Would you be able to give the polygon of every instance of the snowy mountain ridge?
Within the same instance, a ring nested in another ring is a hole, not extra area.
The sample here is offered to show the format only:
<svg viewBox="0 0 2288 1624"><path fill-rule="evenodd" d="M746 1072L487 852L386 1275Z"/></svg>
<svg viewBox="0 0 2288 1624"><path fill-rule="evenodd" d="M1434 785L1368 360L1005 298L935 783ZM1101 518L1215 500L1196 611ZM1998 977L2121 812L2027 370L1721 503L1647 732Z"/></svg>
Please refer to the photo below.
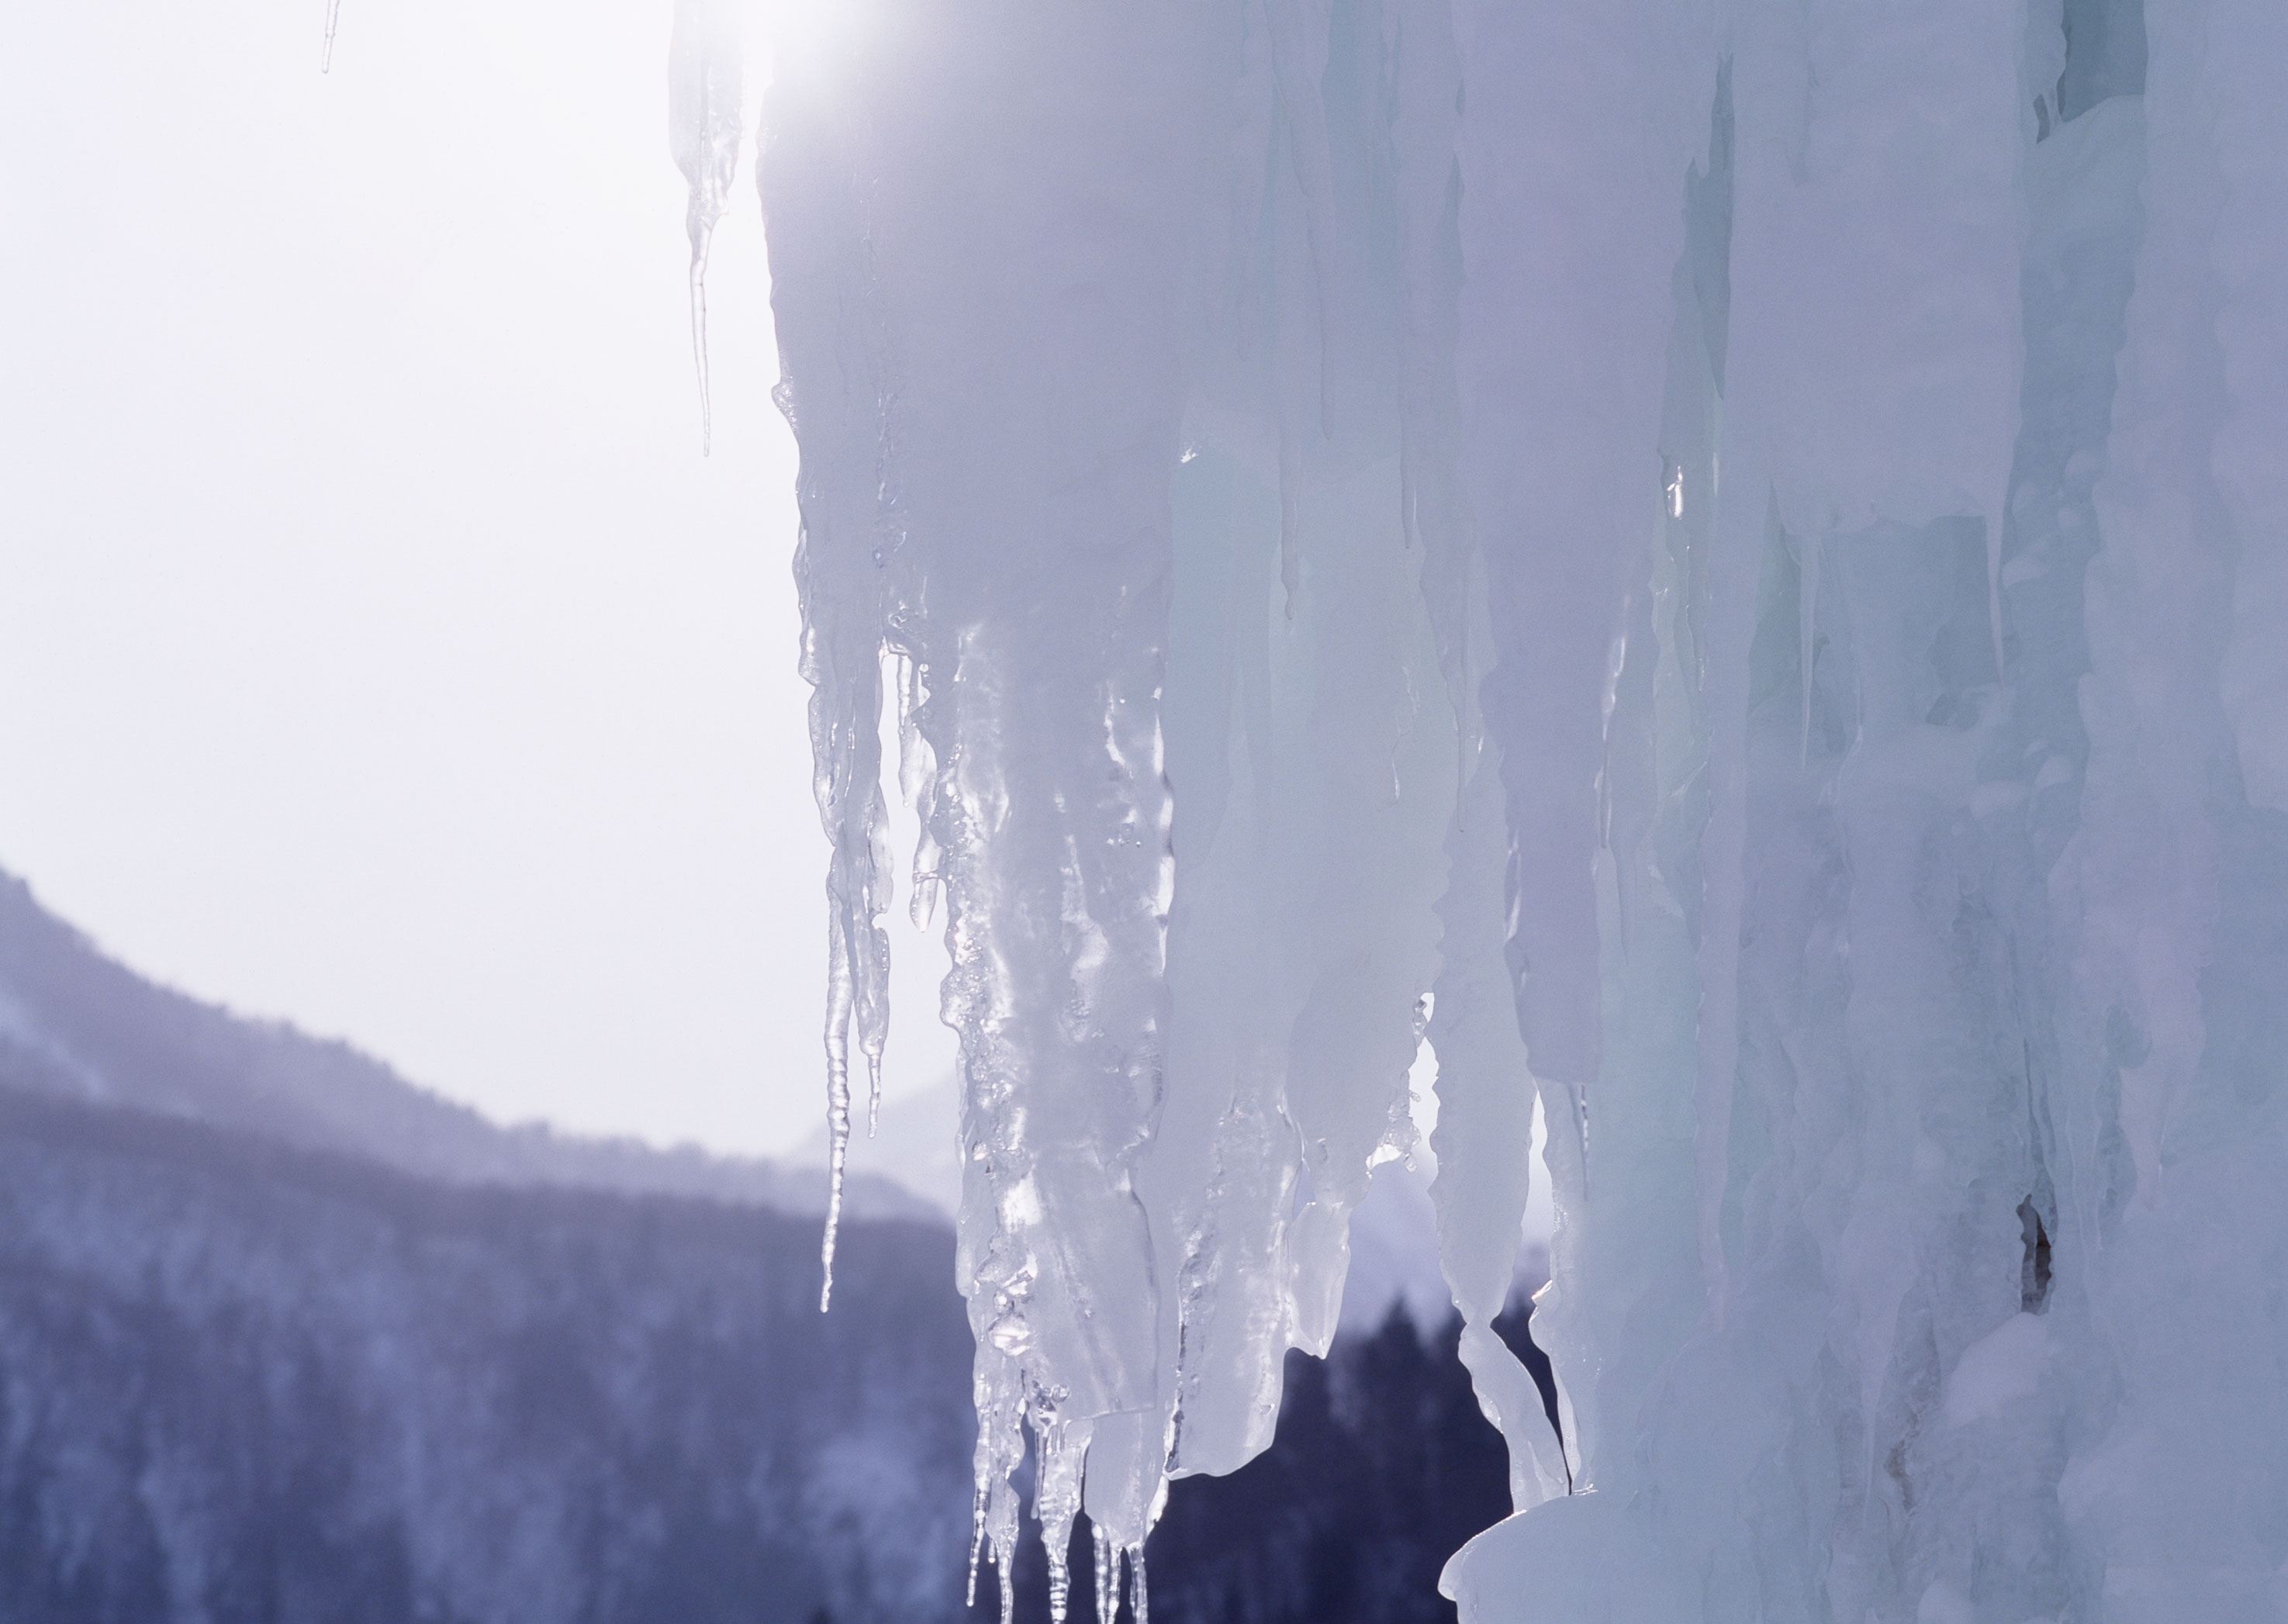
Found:
<svg viewBox="0 0 2288 1624"><path fill-rule="evenodd" d="M504 1127L420 1087L345 1042L313 1037L285 1023L251 1020L154 984L104 955L86 936L41 907L24 881L0 872L0 1087L101 1105L118 1105L258 1134L290 1146L355 1156L414 1176L459 1184L550 1185L692 1196L764 1206L793 1215L823 1214L826 1191L822 1161L798 1166L711 1154L690 1145L662 1150L632 1139L600 1139L560 1133L539 1123ZM845 1199L854 1216L933 1219L937 1208L885 1177L869 1175L853 1180Z"/></svg>

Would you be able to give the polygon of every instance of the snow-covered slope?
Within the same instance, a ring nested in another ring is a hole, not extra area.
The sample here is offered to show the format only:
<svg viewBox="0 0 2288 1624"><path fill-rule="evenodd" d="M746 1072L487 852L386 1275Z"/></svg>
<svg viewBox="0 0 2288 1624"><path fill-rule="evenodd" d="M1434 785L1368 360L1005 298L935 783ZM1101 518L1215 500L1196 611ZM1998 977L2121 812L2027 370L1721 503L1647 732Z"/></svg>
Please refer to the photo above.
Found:
<svg viewBox="0 0 2288 1624"><path fill-rule="evenodd" d="M858 1223L844 1237L845 1298L832 1317L816 1312L816 1221L749 1206L578 1190L451 1186L187 1121L0 1091L0 1618L17 1624L250 1624L266 1619L492 1620L806 1624L815 1618L957 1619L966 1519L968 1337L949 1280L951 1238L941 1224Z"/></svg>
<svg viewBox="0 0 2288 1624"><path fill-rule="evenodd" d="M24 882L0 873L0 1087L133 1108L258 1134L286 1145L368 1159L414 1176L464 1184L551 1184L694 1195L766 1205L789 1213L823 1214L826 1192L822 1162L784 1167L766 1161L714 1157L688 1145L664 1152L632 1140L600 1140L559 1134L540 1124L508 1129L417 1086L344 1042L313 1038L283 1023L251 1021L152 984L106 956L83 935L41 907ZM936 1209L883 1177L854 1179L846 1197L854 1216L933 1218Z"/></svg>

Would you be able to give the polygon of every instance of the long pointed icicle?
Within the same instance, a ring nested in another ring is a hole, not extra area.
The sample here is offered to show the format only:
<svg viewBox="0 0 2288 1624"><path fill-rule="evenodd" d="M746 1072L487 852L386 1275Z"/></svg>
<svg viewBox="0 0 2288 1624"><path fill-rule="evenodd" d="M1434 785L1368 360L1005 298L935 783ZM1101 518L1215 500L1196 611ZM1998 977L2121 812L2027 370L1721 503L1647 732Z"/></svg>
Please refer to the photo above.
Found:
<svg viewBox="0 0 2288 1624"><path fill-rule="evenodd" d="M689 292L693 350L700 395L703 456L711 451L711 411L706 338L705 273L713 230L723 213L736 171L738 150L743 125L740 31L732 8L718 0L679 0L671 49L671 140L674 159L689 186L687 227L690 242Z"/></svg>
<svg viewBox="0 0 2288 1624"><path fill-rule="evenodd" d="M853 999L843 922L838 913L830 920L830 970L825 1040L829 1061L828 1112L830 1145L828 1206L822 1242L822 1285L820 1311L829 1311L851 1127L851 1105L846 1036Z"/></svg>
<svg viewBox="0 0 2288 1624"><path fill-rule="evenodd" d="M1119 1572L1120 1550L1103 1529L1092 1527L1091 1545L1094 1579L1093 1591L1099 1624L1114 1624L1118 1610L1117 1575Z"/></svg>
<svg viewBox="0 0 2288 1624"><path fill-rule="evenodd" d="M844 766L844 774L863 785L864 814L855 828L842 830L859 849L838 852L830 884L828 1007L824 1039L828 1065L828 1112L830 1144L828 1212L822 1242L822 1313L830 1309L836 1247L852 1123L852 1097L849 1076L851 1027L857 1026L860 1052L867 1064L871 1113L878 1113L886 1021L886 939L874 923L887 899L876 891L889 866L883 841L883 804L878 781L878 757L862 749ZM843 810L830 787L825 801L834 803L830 814L839 827ZM844 907L842 887L854 891L855 911Z"/></svg>
<svg viewBox="0 0 2288 1624"><path fill-rule="evenodd" d="M693 351L699 391L702 419L703 456L711 455L711 397L707 355L704 276L712 226L701 226L695 221L693 227L693 256L688 275Z"/></svg>
<svg viewBox="0 0 2288 1624"><path fill-rule="evenodd" d="M1149 1624L1149 1611L1144 1545L1139 1542L1126 1549L1130 1585L1129 1599L1135 1624Z"/></svg>
<svg viewBox="0 0 2288 1624"><path fill-rule="evenodd" d="M339 16L340 0L328 0L322 57L322 74L329 74Z"/></svg>

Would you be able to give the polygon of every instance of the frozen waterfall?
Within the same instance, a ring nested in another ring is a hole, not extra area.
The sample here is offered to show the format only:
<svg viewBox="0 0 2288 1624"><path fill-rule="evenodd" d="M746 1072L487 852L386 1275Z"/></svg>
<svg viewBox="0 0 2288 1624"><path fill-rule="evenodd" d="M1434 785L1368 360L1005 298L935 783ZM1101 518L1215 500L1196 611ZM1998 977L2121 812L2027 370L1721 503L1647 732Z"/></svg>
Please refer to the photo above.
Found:
<svg viewBox="0 0 2288 1624"><path fill-rule="evenodd" d="M942 896L965 1085L960 1270L976 1337L981 1551L1006 1572L1028 1431L1061 1612L1064 1536L1084 1508L1105 1572L1132 1570L1169 1476L1231 1470L1269 1441L1285 1348L1325 1349L1370 1165L1412 1149L1405 1075L1425 1031L1438 1053L1440 1240L1482 1403L1509 1438L1516 1515L1470 1544L1444 1576L1467 1620L2109 1622L2288 1617L2288 36L2280 0L839 0L779 25L759 147L788 412L801 448L803 646L829 867L832 1118L848 1132L851 1051L878 1060L887 1025L883 707L923 822L916 906ZM676 147L692 179L695 279L729 177L730 4L682 0ZM1564 1442L1489 1322L1511 1279L1537 1103L1558 1216L1552 1286L1535 1325L1561 1378Z"/></svg>

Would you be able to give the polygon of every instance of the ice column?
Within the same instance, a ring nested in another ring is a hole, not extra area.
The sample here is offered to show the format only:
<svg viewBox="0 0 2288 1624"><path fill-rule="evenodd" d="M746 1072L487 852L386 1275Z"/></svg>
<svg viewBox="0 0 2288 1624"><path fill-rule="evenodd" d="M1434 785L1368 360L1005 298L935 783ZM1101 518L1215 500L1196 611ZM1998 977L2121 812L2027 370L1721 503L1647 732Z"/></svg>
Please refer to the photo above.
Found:
<svg viewBox="0 0 2288 1624"><path fill-rule="evenodd" d="M2151 2L2143 11L2149 44L2141 230L2129 283L2113 413L2092 496L2098 542L2086 586L2089 672L2081 693L2089 743L2081 827L2060 871L2080 1041L2068 1113L2084 1175L2060 1250L2062 1280L2085 1279L2093 1336L2068 1342L2052 1327L2049 1367L2081 1379L2057 1493L2081 1595L2109 1620L2276 1616L2288 1603L2277 1557L2288 1523L2278 1480L2288 1388L2273 1354L2284 1330L2276 1281L2288 1257L2282 1126L2288 1094L2279 999L2288 899L2288 827L2278 810L2279 718L2284 711L2276 621L2284 534L2274 453L2288 424L2278 368L2288 321L2288 238L2278 209L2288 128L2257 64L2284 44L2283 18L2270 6Z"/></svg>
<svg viewBox="0 0 2288 1624"><path fill-rule="evenodd" d="M1177 545L1166 722L1177 864L1169 966L1172 1012L1166 1106L1140 1177L1174 1288L1162 1310L1172 1471L1227 1471L1269 1443L1286 1347L1323 1351L1332 1335L1347 1254L1347 1222L1375 1160L1410 1147L1405 1081L1434 976L1443 833L1453 801L1455 733L1422 584L1431 551L1408 531L1407 392L1445 353L1414 327L1410 254L1435 259L1451 151L1434 115L1453 106L1453 57L1435 7L1283 4L1220 12L1216 57L1239 70L1212 85L1216 146L1204 165L1195 235L1186 447L1176 485ZM1430 208L1404 182L1414 162L1431 165Z"/></svg>
<svg viewBox="0 0 2288 1624"><path fill-rule="evenodd" d="M1644 1301L1691 1261L1664 1217L1691 1185L1673 1158L1689 1148L1688 1104L1609 1050L1599 923L1616 901L1603 835L1614 811L1607 741L1624 660L1652 652L1629 646L1630 614L1673 495L1658 441L1688 170L1706 144L1714 74L1696 8L1654 2L1591 8L1456 7L1465 92L1458 151L1464 279L1457 363L1463 421L1460 456L1483 566L1493 654L1481 692L1506 810L1505 952L1519 1031L1546 1119L1560 1229L1537 1334L1559 1364L1578 1486L1609 1477L1628 1454L1603 1449L1595 1385L1635 1386L1660 1357L1657 1336L1596 1338L1588 1327L1604 1305ZM1533 1406L1514 1422L1504 1405L1513 1462L1545 1425ZM1601 1265L1612 1284L1602 1297L1577 1289L1580 1272Z"/></svg>
<svg viewBox="0 0 2288 1624"><path fill-rule="evenodd" d="M1606 724L1603 852L1619 883L1599 923L1608 1045L1589 1097L1585 1203L1567 1213L1561 1349L1595 1495L1539 1507L1476 1541L1447 1576L1475 1619L2273 1617L2282 1525L2268 1484L2284 1430L2276 1306L2244 1286L2281 1266L2278 1019L2284 828L2244 790L2269 772L2279 691L2259 642L2280 528L2252 448L2276 440L2282 419L2270 369L2287 295L2273 196L2284 131L2250 72L2280 24L2233 5L2090 4L2007 14L1982 7L1736 8L1726 34L1736 139L1712 429L1718 460L1698 701L1714 804L1702 813L1696 1051L1664 1062L1652 1034L1684 1012L1690 983L1647 962L1674 954L1627 904L1630 732L1643 711L1632 630ZM1691 1097L1701 1278L1681 1279L1682 1216L1644 1194L1614 1212L1601 1181L1657 1165L1656 1141L1617 1146L1601 1129L1616 1108ZM1693 738L1662 718L1653 667L1652 758ZM1668 445L1676 429L1682 356L1671 353Z"/></svg>
<svg viewBox="0 0 2288 1624"><path fill-rule="evenodd" d="M1988 580L2018 411L2019 41L2002 13L1967 5L1734 9L1714 33L1665 6L1617 53L1611 88L1590 105L1680 106L1698 128L1611 184L1675 223L1664 241L1648 217L1629 236L1661 283L1618 306L1619 286L1552 226L1586 201L1519 195L1513 232L1541 231L1570 304L1612 311L1592 353L1643 359L1593 376L1616 409L1593 425L1609 512L1631 455L1641 511L1595 624L1617 639L1600 713L1585 703L1586 643L1565 655L1570 722L1543 713L1559 677L1537 674L1520 737L1553 741L1567 725L1595 762L1597 828L1513 784L1511 820L1547 887L1568 883L1589 943L1536 940L1528 916L1561 917L1557 897L1518 899L1528 1050L1547 1100L1563 1048L1537 1042L1536 960L1601 966L1597 995L1605 1042L1569 1062L1583 1171L1563 1216L1551 1332L1593 1496L1538 1509L1481 1539L1448 1573L1468 1613L1487 1618L1856 1616L1895 1593L1863 1552L1890 1549L1900 1385L1927 1368L1919 1299L1957 1284L1940 1263L1969 1216L1950 1179L1977 1185L1986 1093L2014 1086L1979 1008L1977 912L1938 911L1928 892L1979 873L1946 849L1974 788L1981 723L1998 710ZM1517 591L1530 616L1549 569L1533 568ZM1585 491L1585 450L1549 475ZM1541 385L1524 376L1506 393L1529 404Z"/></svg>

